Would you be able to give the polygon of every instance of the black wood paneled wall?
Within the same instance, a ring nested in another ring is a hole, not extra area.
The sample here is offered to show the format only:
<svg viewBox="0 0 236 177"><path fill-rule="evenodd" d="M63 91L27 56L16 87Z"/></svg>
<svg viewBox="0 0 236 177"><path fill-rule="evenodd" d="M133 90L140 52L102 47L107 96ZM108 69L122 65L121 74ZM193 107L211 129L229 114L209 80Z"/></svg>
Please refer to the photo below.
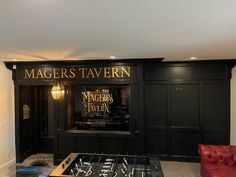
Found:
<svg viewBox="0 0 236 177"><path fill-rule="evenodd" d="M6 66L13 71L13 79L15 83L16 117L16 145L17 161L20 161L22 157L20 144L23 135L19 134L20 126L20 99L19 88L23 85L51 85L55 84L55 79L24 79L24 68L40 68L47 66L53 68L76 67L82 66L84 67L124 66L131 66L132 77L127 80L119 79L88 79L82 80L77 78L58 80L66 83L65 87L75 84L126 84L130 86L131 97L130 100L130 130L127 135L108 133L104 134L90 133L72 133L67 131L66 127L67 107L67 95L62 99L55 101L53 106L54 112L54 136L53 143L54 160L56 164L71 152L88 152L109 153L132 154L159 154L164 158L189 160L198 158L197 147L199 143L212 144L229 144L230 136L230 88L231 70L234 65L232 61L181 62L175 63L162 62L159 60L143 60L105 61L96 61L76 63L77 62L47 62L29 63L25 62L11 63L6 63ZM12 66L17 65L16 69Z"/></svg>
<svg viewBox="0 0 236 177"><path fill-rule="evenodd" d="M230 89L231 65L226 63L208 62L198 63L186 63L146 64L144 68L144 100L145 142L145 152L152 154L159 154L167 158L179 158L187 159L198 157L197 145L200 143L211 144L229 144L230 122Z"/></svg>

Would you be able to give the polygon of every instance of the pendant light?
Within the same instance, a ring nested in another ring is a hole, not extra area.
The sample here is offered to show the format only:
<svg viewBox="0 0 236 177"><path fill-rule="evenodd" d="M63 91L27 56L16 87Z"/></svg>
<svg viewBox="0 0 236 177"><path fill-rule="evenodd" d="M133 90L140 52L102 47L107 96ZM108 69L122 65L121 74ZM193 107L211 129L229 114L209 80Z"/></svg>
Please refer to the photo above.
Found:
<svg viewBox="0 0 236 177"><path fill-rule="evenodd" d="M64 94L64 90L62 86L62 85L59 84L61 83L58 83L54 85L53 86L51 90L51 93L54 100L57 100L61 98Z"/></svg>

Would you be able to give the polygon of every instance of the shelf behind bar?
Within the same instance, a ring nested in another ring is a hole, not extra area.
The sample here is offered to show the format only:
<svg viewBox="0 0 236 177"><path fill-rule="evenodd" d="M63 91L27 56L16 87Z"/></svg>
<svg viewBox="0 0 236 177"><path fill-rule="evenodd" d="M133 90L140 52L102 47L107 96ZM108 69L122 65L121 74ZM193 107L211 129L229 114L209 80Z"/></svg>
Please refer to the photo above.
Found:
<svg viewBox="0 0 236 177"><path fill-rule="evenodd" d="M127 131L112 131L96 130L69 130L65 131L65 134L77 136L84 136L101 137L126 137L128 138L133 136L133 134L131 132Z"/></svg>

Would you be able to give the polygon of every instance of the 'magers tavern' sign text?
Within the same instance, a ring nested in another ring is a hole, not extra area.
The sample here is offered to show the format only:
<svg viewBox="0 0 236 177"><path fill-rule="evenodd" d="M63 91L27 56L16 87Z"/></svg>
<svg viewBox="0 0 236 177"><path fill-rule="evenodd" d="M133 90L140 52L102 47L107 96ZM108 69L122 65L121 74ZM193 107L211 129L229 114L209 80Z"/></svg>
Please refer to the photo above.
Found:
<svg viewBox="0 0 236 177"><path fill-rule="evenodd" d="M51 67L31 68L25 68L24 71L24 79L77 79L94 79L99 78L103 79L116 78L130 78L131 76L131 67L127 66L113 66L111 67L69 67L55 68Z"/></svg>
<svg viewBox="0 0 236 177"><path fill-rule="evenodd" d="M97 90L93 92L92 91L88 91L82 92L83 97L83 101L82 103L84 106L86 110L86 113L89 114L98 113L96 114L104 113L102 114L110 113L110 110L109 105L113 103L113 99L112 94L110 94L108 89L104 89L101 91Z"/></svg>

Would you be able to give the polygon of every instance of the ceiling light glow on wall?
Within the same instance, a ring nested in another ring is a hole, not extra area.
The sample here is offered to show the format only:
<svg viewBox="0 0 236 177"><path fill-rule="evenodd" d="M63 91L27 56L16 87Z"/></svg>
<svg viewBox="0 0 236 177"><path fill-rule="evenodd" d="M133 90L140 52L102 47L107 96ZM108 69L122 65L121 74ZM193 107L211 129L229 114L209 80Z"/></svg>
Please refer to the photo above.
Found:
<svg viewBox="0 0 236 177"><path fill-rule="evenodd" d="M117 58L115 57L117 56L111 56L108 58L113 59Z"/></svg>
<svg viewBox="0 0 236 177"><path fill-rule="evenodd" d="M194 57L190 57L190 60L196 60L198 58L196 57L192 56Z"/></svg>

